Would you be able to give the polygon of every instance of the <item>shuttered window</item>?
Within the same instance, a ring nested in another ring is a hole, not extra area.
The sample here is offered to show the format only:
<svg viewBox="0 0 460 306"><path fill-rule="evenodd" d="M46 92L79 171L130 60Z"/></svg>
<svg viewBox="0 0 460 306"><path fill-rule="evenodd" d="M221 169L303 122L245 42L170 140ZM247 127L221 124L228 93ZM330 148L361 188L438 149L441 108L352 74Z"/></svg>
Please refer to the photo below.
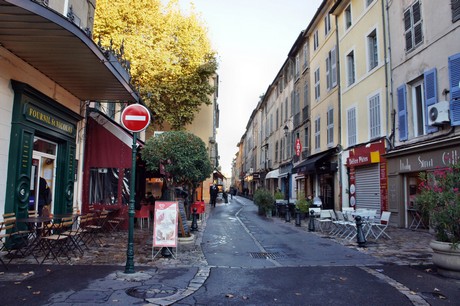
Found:
<svg viewBox="0 0 460 306"><path fill-rule="evenodd" d="M405 32L406 50L407 52L411 51L423 42L422 18L420 2L416 0L404 13L404 22Z"/></svg>

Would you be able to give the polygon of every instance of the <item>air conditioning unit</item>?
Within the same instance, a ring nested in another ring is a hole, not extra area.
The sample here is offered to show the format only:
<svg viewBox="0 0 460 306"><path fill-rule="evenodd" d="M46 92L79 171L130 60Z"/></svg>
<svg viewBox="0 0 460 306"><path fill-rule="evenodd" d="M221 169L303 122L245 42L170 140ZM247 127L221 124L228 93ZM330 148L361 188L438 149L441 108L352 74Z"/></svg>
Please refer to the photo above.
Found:
<svg viewBox="0 0 460 306"><path fill-rule="evenodd" d="M428 124L432 126L435 125L441 125L450 121L449 118L449 102L447 101L441 101L439 102L434 104L428 107Z"/></svg>

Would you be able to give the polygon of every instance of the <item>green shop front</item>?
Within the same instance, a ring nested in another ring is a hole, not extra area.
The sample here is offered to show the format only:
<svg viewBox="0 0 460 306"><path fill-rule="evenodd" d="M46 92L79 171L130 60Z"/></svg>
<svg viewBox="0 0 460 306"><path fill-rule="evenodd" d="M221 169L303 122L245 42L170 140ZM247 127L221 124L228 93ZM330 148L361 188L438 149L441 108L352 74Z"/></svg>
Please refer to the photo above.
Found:
<svg viewBox="0 0 460 306"><path fill-rule="evenodd" d="M14 92L14 103L13 108L7 179L7 192L5 202L5 213L14 211L18 217L27 216L29 210L41 210L45 204L51 213L59 214L73 212L74 187L76 164L76 146L77 124L83 117L26 84L19 82L11 81ZM49 196L43 193L44 189L49 189ZM50 199L45 201L45 197Z"/></svg>

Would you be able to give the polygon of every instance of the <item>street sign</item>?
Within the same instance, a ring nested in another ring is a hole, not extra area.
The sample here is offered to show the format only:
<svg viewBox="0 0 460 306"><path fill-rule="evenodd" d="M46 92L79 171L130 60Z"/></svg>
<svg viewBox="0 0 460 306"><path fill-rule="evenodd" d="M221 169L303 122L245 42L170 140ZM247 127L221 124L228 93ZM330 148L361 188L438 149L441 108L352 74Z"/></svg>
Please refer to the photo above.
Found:
<svg viewBox="0 0 460 306"><path fill-rule="evenodd" d="M297 156L300 156L302 150L302 146L299 138L296 139L295 147L295 151Z"/></svg>
<svg viewBox="0 0 460 306"><path fill-rule="evenodd" d="M147 128L150 122L150 113L148 109L144 106L140 104L132 104L125 108L122 113L121 118L122 123L125 128L132 132L138 132L142 131Z"/></svg>

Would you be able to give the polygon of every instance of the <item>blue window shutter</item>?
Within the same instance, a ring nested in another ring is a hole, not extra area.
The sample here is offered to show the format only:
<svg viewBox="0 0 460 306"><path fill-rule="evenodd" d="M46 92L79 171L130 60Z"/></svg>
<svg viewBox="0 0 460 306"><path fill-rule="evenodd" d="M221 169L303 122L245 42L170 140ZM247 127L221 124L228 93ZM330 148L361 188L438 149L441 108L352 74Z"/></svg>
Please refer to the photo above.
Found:
<svg viewBox="0 0 460 306"><path fill-rule="evenodd" d="M427 133L433 133L438 131L438 127L428 125L428 118L429 114L428 110L429 106L430 106L438 102L437 95L437 77L436 68L432 68L434 69L429 70L424 73L424 78L425 100L425 124Z"/></svg>
<svg viewBox="0 0 460 306"><path fill-rule="evenodd" d="M450 91L451 98L450 103L450 117L452 126L460 126L460 53L454 55L449 57L448 62L449 73Z"/></svg>
<svg viewBox="0 0 460 306"><path fill-rule="evenodd" d="M406 89L405 85L403 85L397 88L398 108L398 117L399 137L399 141L404 141L408 139L408 135L407 116L406 90Z"/></svg>

